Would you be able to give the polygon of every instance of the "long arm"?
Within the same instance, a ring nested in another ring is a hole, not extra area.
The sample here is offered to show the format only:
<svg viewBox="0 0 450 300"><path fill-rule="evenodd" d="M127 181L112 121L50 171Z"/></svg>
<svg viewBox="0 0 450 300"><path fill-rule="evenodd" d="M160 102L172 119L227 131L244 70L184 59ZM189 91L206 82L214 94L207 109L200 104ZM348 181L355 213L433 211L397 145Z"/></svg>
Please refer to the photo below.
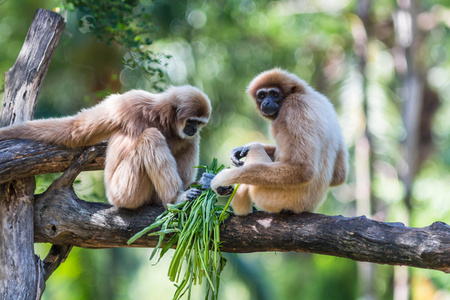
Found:
<svg viewBox="0 0 450 300"><path fill-rule="evenodd" d="M262 163L254 164L240 168L224 170L217 175L212 181L211 186L214 189L220 186L228 186L234 184L249 184L257 186L275 187L288 186L294 186L308 182L314 177L314 171L313 167L306 164L292 164L284 162L276 162L274 163Z"/></svg>
<svg viewBox="0 0 450 300"><path fill-rule="evenodd" d="M272 145L266 144L262 144L257 142L253 142L239 147L233 148L231 152L230 157L231 162L233 165L238 167L244 165L244 162L241 161L242 158L246 157L248 153L251 148L256 146L257 145L263 146L268 156L270 157L271 161L275 161L275 155L276 147Z"/></svg>
<svg viewBox="0 0 450 300"><path fill-rule="evenodd" d="M194 182L197 174L198 168L193 168L199 165L199 148L198 137L196 137L190 141L189 145L182 151L174 156L177 164L178 173L183 183L183 188L186 189Z"/></svg>
<svg viewBox="0 0 450 300"><path fill-rule="evenodd" d="M178 203L184 201L193 200L200 196L203 189L209 188L210 179L206 177L204 183L208 186L200 189L194 188L189 188L191 184L195 181L198 171L195 167L199 165L199 138L197 135L194 139L190 140L190 144L181 152L174 156L176 161L178 173L183 183L184 192L178 196L177 201ZM200 179L199 183L203 182ZM204 173L204 175L208 173Z"/></svg>
<svg viewBox="0 0 450 300"><path fill-rule="evenodd" d="M257 186L273 187L290 186L295 186L310 181L315 174L314 160L305 156L304 162L284 161L279 161L271 163L263 162L257 162L246 165L240 168L224 170L215 176L211 183L211 187L215 190L221 186L228 186L234 184L249 184ZM257 157L268 156L264 146L260 144L252 147L248 154Z"/></svg>
<svg viewBox="0 0 450 300"><path fill-rule="evenodd" d="M95 144L109 137L115 131L119 128L119 121L113 117L113 110L118 107L114 105L110 106L111 100L115 101L120 100L120 96L114 95L101 103L89 109L82 111L74 116L59 118L37 120L24 122L19 124L3 128L0 128L0 140L13 139L25 139L62 145L73 148Z"/></svg>

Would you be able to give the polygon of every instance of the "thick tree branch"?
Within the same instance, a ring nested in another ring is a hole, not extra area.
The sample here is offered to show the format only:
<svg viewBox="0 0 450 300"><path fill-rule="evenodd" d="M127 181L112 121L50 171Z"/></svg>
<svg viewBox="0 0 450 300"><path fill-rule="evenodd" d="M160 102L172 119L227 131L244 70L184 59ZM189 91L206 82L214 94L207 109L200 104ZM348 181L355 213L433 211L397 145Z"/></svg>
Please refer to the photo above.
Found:
<svg viewBox="0 0 450 300"><path fill-rule="evenodd" d="M264 251L286 251L307 252L338 256L360 261L394 265L404 265L450 272L450 226L439 221L425 228L411 228L398 223L384 223L362 217L352 218L306 213L297 215L289 213L269 214L262 212L256 212L246 217L231 216L226 222L220 233L224 251L238 253ZM118 209L107 204L86 202L77 198L72 188L64 188L54 191L49 191L37 197L35 215L35 242L48 242L53 244L70 245L88 248L127 247L127 240L136 233L153 222L164 209L157 207L147 207L137 210ZM157 236L140 238L130 247L154 247L157 242Z"/></svg>
<svg viewBox="0 0 450 300"><path fill-rule="evenodd" d="M24 178L40 174L62 172L68 168L73 159L82 153L85 149L70 149L59 146L24 140L7 140L5 141L0 141L0 149L3 149L0 153L0 184L16 179ZM83 170L101 170L104 166L106 147L106 143L95 146L98 156L86 166Z"/></svg>
<svg viewBox="0 0 450 300"><path fill-rule="evenodd" d="M412 228L401 225L377 222L363 217L355 218L346 218L338 216L326 216L314 214L278 214L270 215L259 212L244 218L234 216L227 221L222 233L225 252L286 251L310 252L344 257L360 261L368 261L376 263L411 266L434 269L450 272L450 227L443 223L436 223L426 228ZM78 199L72 190L61 185L57 190L52 189L37 197L35 213L35 241L66 245L72 245L89 248L126 247L126 242L133 234L152 223L163 209L147 207L137 211L123 210L104 204L86 202ZM31 173L36 174L62 171L69 166L74 159L82 153L83 149L71 150L56 146L21 140L0 142L0 148L6 145L7 150L0 153L0 182L6 178L11 179ZM103 169L105 144L95 146L98 156L84 166L83 170ZM151 247L156 245L156 237L139 239L132 247Z"/></svg>

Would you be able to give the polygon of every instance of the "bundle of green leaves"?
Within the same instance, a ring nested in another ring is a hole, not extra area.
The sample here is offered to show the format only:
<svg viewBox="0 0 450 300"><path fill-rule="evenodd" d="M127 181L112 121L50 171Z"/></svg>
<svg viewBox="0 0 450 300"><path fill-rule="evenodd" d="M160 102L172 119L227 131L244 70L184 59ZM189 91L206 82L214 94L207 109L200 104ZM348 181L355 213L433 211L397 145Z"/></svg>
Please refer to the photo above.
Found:
<svg viewBox="0 0 450 300"><path fill-rule="evenodd" d="M204 190L197 199L172 205L168 204L167 210L157 217L154 223L140 231L129 240L128 245L146 234L159 236L159 240L151 255L150 260L159 252L159 261L175 243L176 247L168 272L168 276L171 281L178 283L173 299L180 299L187 291L189 300L193 285L202 283L204 277L206 279L206 300L211 295L211 299L217 299L220 281L220 275L226 263L226 259L222 255L220 249L220 225L230 214L229 206L237 187L225 205L218 205L217 196L212 189ZM225 166L218 167L216 158L210 166L203 166L208 173L218 174ZM169 235L168 240L163 244L166 235ZM183 276L182 271L183 261L185 266ZM159 231L149 232L159 227ZM191 187L201 188L197 184Z"/></svg>

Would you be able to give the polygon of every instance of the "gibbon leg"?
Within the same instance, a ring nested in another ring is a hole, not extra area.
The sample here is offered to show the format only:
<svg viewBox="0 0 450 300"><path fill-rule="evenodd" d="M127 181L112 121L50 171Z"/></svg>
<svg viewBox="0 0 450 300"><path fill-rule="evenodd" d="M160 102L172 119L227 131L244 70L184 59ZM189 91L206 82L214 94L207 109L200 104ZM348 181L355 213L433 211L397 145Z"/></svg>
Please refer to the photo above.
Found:
<svg viewBox="0 0 450 300"><path fill-rule="evenodd" d="M249 193L250 185L241 184L238 189L234 197L232 202L232 206L233 210L236 215L246 215L252 212L252 200ZM272 160L264 148L263 144L254 143L251 147L245 159L244 167L255 163L268 163L272 162Z"/></svg>
<svg viewBox="0 0 450 300"><path fill-rule="evenodd" d="M111 203L119 207L132 208L136 208L151 202L151 197L154 190L165 207L169 203L174 203L178 195L182 190L182 182L177 172L177 166L164 137L156 128L149 128L142 133L129 150L125 154L120 148L120 144L128 144L121 139L115 138L111 141L108 150L107 161L116 162L117 168L107 168L108 162L105 168L105 183L107 186L108 198ZM130 137L122 137L125 139Z"/></svg>
<svg viewBox="0 0 450 300"><path fill-rule="evenodd" d="M346 181L347 175L347 170L348 168L347 163L348 159L346 155L346 151L342 146L340 150L337 152L337 156L335 161L332 179L330 183L330 186L337 186L342 184Z"/></svg>
<svg viewBox="0 0 450 300"><path fill-rule="evenodd" d="M238 187L238 189L235 194L231 204L234 214L239 215L246 215L252 212L252 202L248 192L249 192L249 186L244 184L243 184Z"/></svg>

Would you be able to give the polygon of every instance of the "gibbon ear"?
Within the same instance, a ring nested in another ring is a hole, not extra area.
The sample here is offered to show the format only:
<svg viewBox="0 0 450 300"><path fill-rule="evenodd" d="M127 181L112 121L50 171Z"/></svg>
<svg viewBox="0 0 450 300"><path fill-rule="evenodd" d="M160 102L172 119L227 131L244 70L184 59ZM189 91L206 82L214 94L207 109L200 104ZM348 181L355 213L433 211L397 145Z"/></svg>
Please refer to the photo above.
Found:
<svg viewBox="0 0 450 300"><path fill-rule="evenodd" d="M153 109L152 115L151 113L150 115L152 120L161 124L164 128L169 129L170 129L173 124L174 120L177 120L176 106L170 103L162 103L158 105L156 105Z"/></svg>
<svg viewBox="0 0 450 300"><path fill-rule="evenodd" d="M305 89L303 85L296 83L292 85L290 89L290 94L301 93L305 93Z"/></svg>

